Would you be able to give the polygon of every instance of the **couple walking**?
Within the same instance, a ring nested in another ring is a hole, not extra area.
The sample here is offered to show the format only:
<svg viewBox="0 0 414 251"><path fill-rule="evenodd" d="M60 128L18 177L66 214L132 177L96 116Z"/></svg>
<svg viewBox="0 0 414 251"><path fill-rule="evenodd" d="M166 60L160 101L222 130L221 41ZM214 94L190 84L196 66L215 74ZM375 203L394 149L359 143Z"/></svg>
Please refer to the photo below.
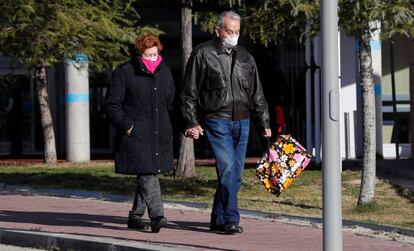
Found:
<svg viewBox="0 0 414 251"><path fill-rule="evenodd" d="M185 135L196 140L202 135L206 135L211 145L216 160L217 186L211 216L210 231L228 234L242 233L244 229L239 225L240 219L237 202L237 195L240 188L248 139L251 113L257 119L265 137L271 137L268 108L263 93L254 59L245 49L237 45L240 32L240 16L232 11L223 12L219 17L214 37L209 41L194 48L186 67L182 93L180 94L181 108L185 123ZM114 72L105 103L105 112L117 132L115 139L115 169L117 173L137 175L137 184L133 205L128 217L128 228L143 230L150 228L152 232L158 232L167 225L161 198L161 192L158 175L170 171L173 167L172 128L170 118L175 91L171 71L160 55L163 46L156 35L144 34L137 38L135 45L138 56L134 56L131 60L119 66ZM149 227L142 218L147 208L150 221Z"/></svg>

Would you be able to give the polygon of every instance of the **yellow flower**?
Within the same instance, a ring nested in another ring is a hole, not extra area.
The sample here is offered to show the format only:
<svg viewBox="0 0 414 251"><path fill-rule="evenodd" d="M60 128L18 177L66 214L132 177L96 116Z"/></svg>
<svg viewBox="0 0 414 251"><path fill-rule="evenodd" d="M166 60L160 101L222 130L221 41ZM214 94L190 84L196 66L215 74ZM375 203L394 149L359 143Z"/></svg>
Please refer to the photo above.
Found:
<svg viewBox="0 0 414 251"><path fill-rule="evenodd" d="M267 189L270 188L270 184L268 179L264 179L263 181L265 185L265 186Z"/></svg>
<svg viewBox="0 0 414 251"><path fill-rule="evenodd" d="M289 159L289 163L288 161L290 167L294 167L294 166L296 163L296 161L292 159L290 161Z"/></svg>
<svg viewBox="0 0 414 251"><path fill-rule="evenodd" d="M283 151L287 154L294 153L295 147L294 148L293 144L285 144L283 147Z"/></svg>
<svg viewBox="0 0 414 251"><path fill-rule="evenodd" d="M286 188L290 186L290 185L293 181L293 179L289 178L288 178L285 183L284 186Z"/></svg>

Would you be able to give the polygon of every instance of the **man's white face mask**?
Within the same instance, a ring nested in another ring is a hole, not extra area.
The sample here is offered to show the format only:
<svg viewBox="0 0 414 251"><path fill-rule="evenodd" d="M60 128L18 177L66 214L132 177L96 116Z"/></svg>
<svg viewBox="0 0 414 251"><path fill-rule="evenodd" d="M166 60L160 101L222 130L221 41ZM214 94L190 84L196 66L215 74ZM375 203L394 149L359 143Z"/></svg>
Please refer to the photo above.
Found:
<svg viewBox="0 0 414 251"><path fill-rule="evenodd" d="M230 49L236 46L237 45L239 36L231 36L224 38L223 43L226 48Z"/></svg>

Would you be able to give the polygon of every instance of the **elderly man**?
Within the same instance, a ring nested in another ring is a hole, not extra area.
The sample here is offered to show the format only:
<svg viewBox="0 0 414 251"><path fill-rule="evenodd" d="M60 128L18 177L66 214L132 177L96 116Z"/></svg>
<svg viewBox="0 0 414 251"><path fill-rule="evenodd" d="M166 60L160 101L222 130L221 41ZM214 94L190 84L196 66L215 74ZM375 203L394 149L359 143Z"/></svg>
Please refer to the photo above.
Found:
<svg viewBox="0 0 414 251"><path fill-rule="evenodd" d="M271 137L269 122L268 106L265 100L254 60L247 50L237 45L240 32L240 16L232 11L226 11L220 15L215 32L215 36L212 40L202 44L194 49L186 67L183 90L181 94L181 107L186 126L185 135L194 139L198 138L205 133L211 145L216 161L216 169L218 177L218 182L211 216L210 231L231 234L243 232L243 228L239 225L240 217L238 210L237 195L240 188L249 133L250 118L251 112L258 121L262 129L264 137Z"/></svg>

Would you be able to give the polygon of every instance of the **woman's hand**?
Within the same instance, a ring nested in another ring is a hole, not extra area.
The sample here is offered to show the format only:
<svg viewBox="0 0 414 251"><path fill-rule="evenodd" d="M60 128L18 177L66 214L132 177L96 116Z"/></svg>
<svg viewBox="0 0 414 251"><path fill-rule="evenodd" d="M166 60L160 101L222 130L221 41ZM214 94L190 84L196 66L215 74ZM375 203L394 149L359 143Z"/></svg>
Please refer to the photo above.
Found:
<svg viewBox="0 0 414 251"><path fill-rule="evenodd" d="M197 139L201 136L199 135L204 135L203 132L204 131L202 127L201 126L197 126L195 127L186 129L184 134L187 138L188 137L195 139Z"/></svg>

